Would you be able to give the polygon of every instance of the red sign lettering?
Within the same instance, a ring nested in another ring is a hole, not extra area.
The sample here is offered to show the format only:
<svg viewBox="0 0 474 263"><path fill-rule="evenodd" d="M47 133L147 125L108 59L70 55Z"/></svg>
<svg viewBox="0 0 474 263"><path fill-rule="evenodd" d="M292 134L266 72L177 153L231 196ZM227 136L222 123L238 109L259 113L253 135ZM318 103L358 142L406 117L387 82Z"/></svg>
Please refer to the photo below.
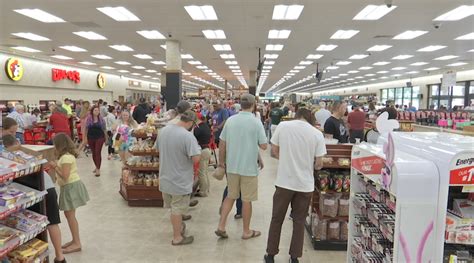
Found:
<svg viewBox="0 0 474 263"><path fill-rule="evenodd" d="M76 71L77 70L71 71L64 70L60 69L57 69L53 68L52 71L52 80L56 82L57 81L62 80L67 78L68 79L76 83L80 83L80 72Z"/></svg>

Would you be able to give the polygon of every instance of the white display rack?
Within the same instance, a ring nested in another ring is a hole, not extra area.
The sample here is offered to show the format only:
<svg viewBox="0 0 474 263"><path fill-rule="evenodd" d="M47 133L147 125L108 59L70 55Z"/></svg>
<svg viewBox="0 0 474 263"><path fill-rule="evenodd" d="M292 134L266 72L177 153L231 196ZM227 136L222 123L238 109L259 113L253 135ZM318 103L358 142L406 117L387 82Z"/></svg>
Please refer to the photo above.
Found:
<svg viewBox="0 0 474 263"><path fill-rule="evenodd" d="M351 187L348 249L347 262L435 262L433 256L437 248L435 232L438 232L436 222L438 215L438 195L440 178L437 167L433 162L395 149L392 144L384 150L382 145L361 144L353 147L352 152ZM361 204L358 194L367 193L366 184L370 185L372 195L379 199L375 206L381 206L384 211L393 210L384 214L384 212L378 212L372 201L362 204L369 208L365 214L360 208ZM362 215L367 215L371 224L355 226ZM372 260L363 259L368 253L377 252L380 257ZM391 220L391 227L387 228L386 220ZM358 255L353 255L353 251L359 251ZM382 176L383 171L390 176ZM362 239L362 244L358 243Z"/></svg>

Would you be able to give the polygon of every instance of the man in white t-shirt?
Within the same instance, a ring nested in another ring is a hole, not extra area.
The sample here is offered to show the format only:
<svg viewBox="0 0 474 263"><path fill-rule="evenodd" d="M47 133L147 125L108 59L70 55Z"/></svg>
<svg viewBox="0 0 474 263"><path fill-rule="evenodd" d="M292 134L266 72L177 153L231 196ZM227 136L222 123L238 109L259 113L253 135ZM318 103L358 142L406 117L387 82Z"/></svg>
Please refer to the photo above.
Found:
<svg viewBox="0 0 474 263"><path fill-rule="evenodd" d="M326 153L326 149L323 134L314 127L314 118L310 110L301 107L296 114L296 120L280 123L271 139L272 146L271 153L273 158L279 159L277 178L275 183L276 189L273 199L273 205L272 218L270 226L266 254L264 258L266 263L270 263L274 262L274 257L279 251L279 244L282 225L284 221L288 207L291 203L293 223L293 234L289 251L291 263L298 262L298 258L302 256L304 236L304 225L314 188L314 169L318 170L322 168L322 158Z"/></svg>
<svg viewBox="0 0 474 263"><path fill-rule="evenodd" d="M331 117L331 113L330 111L326 109L327 104L323 101L319 102L320 108L315 114L315 116L317 123L318 123L324 128L325 123L328 118Z"/></svg>

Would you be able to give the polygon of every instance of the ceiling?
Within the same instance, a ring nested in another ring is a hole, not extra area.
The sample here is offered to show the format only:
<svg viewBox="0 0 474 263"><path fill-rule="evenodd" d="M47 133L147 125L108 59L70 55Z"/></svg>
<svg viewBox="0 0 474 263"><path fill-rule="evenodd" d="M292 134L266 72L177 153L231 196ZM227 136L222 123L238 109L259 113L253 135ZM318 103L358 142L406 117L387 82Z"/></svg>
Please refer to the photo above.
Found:
<svg viewBox="0 0 474 263"><path fill-rule="evenodd" d="M98 64L87 68L142 79L159 81L159 75L144 70L163 70L162 66L151 64L149 60L143 60L132 56L136 54L148 54L155 60L166 61L165 50L161 47L167 40L148 40L137 34L138 30L157 30L170 39L181 41L182 53L188 53L236 87L241 83L219 55L234 53L247 84L250 70L256 70L258 62L258 48L262 48L262 54L279 54L265 82L261 83L260 92L310 92L344 86L371 84L399 78L415 77L443 72L449 69L447 65L461 61L469 64L452 68L458 70L474 68L473 58L474 40L453 40L460 36L474 32L474 14L459 21L437 23L439 28L435 28L433 19L461 5L474 5L474 0L392 0L397 8L379 20L373 21L355 21L351 19L368 4L383 4L383 0L286 0L193 0L136 0L132 1L116 0L41 0L28 0L16 1L0 0L0 50L85 67L78 62L89 61ZM298 20L272 21L273 7L277 4L302 4L304 8ZM183 7L187 5L213 5L218 17L218 21L193 21ZM100 12L96 8L106 6L124 6L142 20L135 22L118 22ZM220 87L225 85L183 60L183 70L193 75L186 77L186 88L207 84L192 77L199 77ZM67 23L43 23L12 11L23 8L38 8L63 19ZM324 56L282 83L274 85L310 54L320 54ZM340 61L348 61L352 63L324 73L323 81L318 85L312 75L318 62L320 70ZM430 32L412 40L392 40L394 36L407 30L422 30ZM206 39L201 31L207 29L222 29L228 38L223 40ZM360 60L349 60L353 54L368 54L367 49L375 45L392 45L389 49L379 52L370 52L369 56ZM93 31L108 38L103 41L93 41L74 35L75 31ZM52 40L40 42L22 39L11 34L19 32L31 32ZM361 31L350 39L336 40L329 38L339 29ZM291 33L288 39L268 39L268 31L272 29L290 29ZM14 46L25 46L43 51L40 53L24 53L10 48ZM284 44L283 51L265 52L265 44ZM133 48L135 52L121 52L108 47L116 44L122 44ZM217 52L212 44L231 44L232 52ZM430 45L442 45L448 47L432 52L416 52L422 48ZM320 44L334 44L339 46L332 51L314 51ZM83 48L88 52L72 52L58 48L65 45L73 45ZM106 54L113 60L101 60L93 58L93 54ZM446 55L459 56L451 60L439 61L432 59ZM74 58L67 61L53 59L50 55L62 55ZM404 54L415 56L405 60L392 60L395 56ZM372 65L381 61L391 62L383 67ZM117 65L114 61L128 61L132 65ZM422 66L410 66L417 61L430 63ZM147 69L133 69L132 66L142 66ZM374 67L367 70L359 70L365 66ZM129 70L130 73L119 73L118 70ZM102 65L116 69L101 69ZM425 71L436 66L439 70ZM397 67L404 67L407 69L391 70ZM132 76L131 73L140 73L140 76ZM360 72L348 74L355 70Z"/></svg>

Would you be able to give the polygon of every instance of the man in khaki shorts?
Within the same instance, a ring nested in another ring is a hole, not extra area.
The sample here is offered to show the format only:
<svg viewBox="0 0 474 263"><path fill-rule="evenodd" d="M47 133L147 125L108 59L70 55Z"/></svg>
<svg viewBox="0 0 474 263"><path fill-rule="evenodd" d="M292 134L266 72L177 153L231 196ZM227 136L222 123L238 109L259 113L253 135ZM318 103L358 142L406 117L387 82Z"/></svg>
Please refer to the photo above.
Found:
<svg viewBox="0 0 474 263"><path fill-rule="evenodd" d="M259 148L266 151L267 145L267 141L263 125L260 120L256 118L252 111L255 106L255 96L250 94L246 94L241 97L241 103L242 111L227 120L220 136L219 155L219 166L226 169L227 175L228 190L229 192L222 205L221 215L219 224L215 234L223 239L228 237L225 229L227 218L233 206L235 200L241 197L243 204L243 230L242 239L248 239L262 235L260 231L250 230L250 224L252 212L252 202L258 199L258 161Z"/></svg>
<svg viewBox="0 0 474 263"><path fill-rule="evenodd" d="M193 186L193 175L194 177L193 167L194 163L199 163L201 151L196 139L190 131L195 124L196 120L196 116L194 112L188 110L181 115L179 121L175 124L170 124L161 130L156 145L160 154L160 190L163 194L165 206L171 209L171 214L170 218L173 228L173 236L172 245L184 245L192 243L195 238L192 236L184 236L186 226L181 217L187 213Z"/></svg>

